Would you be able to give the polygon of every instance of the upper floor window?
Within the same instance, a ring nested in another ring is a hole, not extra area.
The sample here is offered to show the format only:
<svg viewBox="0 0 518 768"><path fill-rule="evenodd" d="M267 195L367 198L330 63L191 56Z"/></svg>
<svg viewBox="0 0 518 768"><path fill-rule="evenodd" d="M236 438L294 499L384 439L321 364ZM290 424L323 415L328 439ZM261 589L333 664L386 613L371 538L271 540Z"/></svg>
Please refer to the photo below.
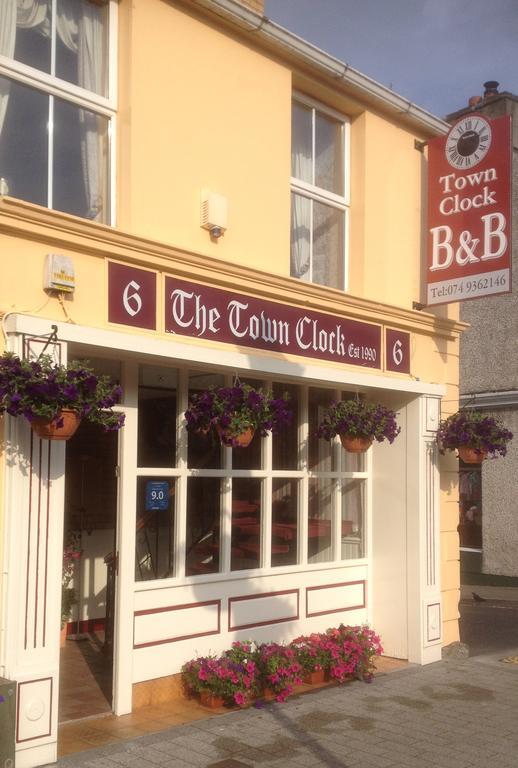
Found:
<svg viewBox="0 0 518 768"><path fill-rule="evenodd" d="M88 0L0 0L0 191L31 202L94 220L110 223L110 126L115 109L109 98L109 3Z"/></svg>
<svg viewBox="0 0 518 768"><path fill-rule="evenodd" d="M291 216L291 275L300 279L341 289L346 288L346 244L348 197L347 157L348 145L348 123L343 117L324 109L301 97L294 99L292 109L292 138L291 161L292 189Z"/></svg>

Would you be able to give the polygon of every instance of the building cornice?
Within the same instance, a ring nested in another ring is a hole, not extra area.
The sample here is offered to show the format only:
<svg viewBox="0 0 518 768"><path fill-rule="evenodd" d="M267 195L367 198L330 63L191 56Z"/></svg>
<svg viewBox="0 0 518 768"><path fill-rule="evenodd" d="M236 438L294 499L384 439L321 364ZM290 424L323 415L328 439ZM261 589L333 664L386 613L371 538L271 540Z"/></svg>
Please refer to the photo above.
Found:
<svg viewBox="0 0 518 768"><path fill-rule="evenodd" d="M179 277L233 290L238 286L242 292L292 305L403 329L412 332L454 340L469 325L460 321L442 317L423 311L417 311L379 302L374 302L330 288L267 272L209 256L180 249L140 236L129 234L113 228L5 196L0 196L0 233L47 244L51 248L70 249L93 257L106 258L174 273Z"/></svg>
<svg viewBox="0 0 518 768"><path fill-rule="evenodd" d="M195 6L222 20L254 38L259 43L283 57L289 56L291 60L309 69L315 74L329 82L334 88L343 89L349 94L382 110L432 136L445 134L449 129L448 123L335 57L329 54L267 18L242 5L235 0L189 0L188 4L190 11ZM186 0L178 0L184 4Z"/></svg>

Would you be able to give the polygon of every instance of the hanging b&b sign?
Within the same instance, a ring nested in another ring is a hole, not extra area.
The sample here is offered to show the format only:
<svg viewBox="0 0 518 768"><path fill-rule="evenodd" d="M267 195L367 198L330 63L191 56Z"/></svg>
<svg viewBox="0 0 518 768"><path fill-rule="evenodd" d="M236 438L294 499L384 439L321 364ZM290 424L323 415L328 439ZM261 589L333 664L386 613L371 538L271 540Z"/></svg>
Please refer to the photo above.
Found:
<svg viewBox="0 0 518 768"><path fill-rule="evenodd" d="M427 305L433 305L461 301L493 294L509 293L511 289L511 117L506 116L490 120L476 112L461 118L451 129L447 135L430 141L428 145L429 178L428 189L428 232Z"/></svg>

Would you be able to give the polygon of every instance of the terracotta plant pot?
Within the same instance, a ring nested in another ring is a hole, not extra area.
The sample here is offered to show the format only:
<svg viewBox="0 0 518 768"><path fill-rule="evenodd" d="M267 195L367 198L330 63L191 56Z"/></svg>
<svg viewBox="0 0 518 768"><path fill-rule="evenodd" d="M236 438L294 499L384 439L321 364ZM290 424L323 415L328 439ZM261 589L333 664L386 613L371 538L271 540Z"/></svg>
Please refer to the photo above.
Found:
<svg viewBox="0 0 518 768"><path fill-rule="evenodd" d="M263 689L262 694L262 698L266 701L271 701L275 700L276 696L277 695L273 689L267 687Z"/></svg>
<svg viewBox="0 0 518 768"><path fill-rule="evenodd" d="M353 453L365 453L369 449L372 444L372 439L344 434L343 433L340 437L342 445L346 451Z"/></svg>
<svg viewBox="0 0 518 768"><path fill-rule="evenodd" d="M61 629L60 634L60 648L61 648L65 647L66 643L67 631L67 625L66 625Z"/></svg>
<svg viewBox="0 0 518 768"><path fill-rule="evenodd" d="M232 440L221 427L217 426L217 431L220 439L223 444L228 447L248 447L254 437L255 431L252 427L248 428L239 435L234 437L234 446Z"/></svg>
<svg viewBox="0 0 518 768"><path fill-rule="evenodd" d="M224 706L224 701L223 697L218 696L207 690L202 690L200 693L200 701L201 705L211 709L215 709L220 708Z"/></svg>
<svg viewBox="0 0 518 768"><path fill-rule="evenodd" d="M69 409L62 409L55 418L51 420L41 417L34 418L31 422L31 426L33 430L41 439L54 440L67 440L71 438L78 428L81 421L81 417L76 411ZM58 426L59 419L62 419L62 424Z"/></svg>
<svg viewBox="0 0 518 768"><path fill-rule="evenodd" d="M317 684L325 682L325 672L322 668L321 670L315 670L311 672L306 673L303 679L304 683L309 684Z"/></svg>
<svg viewBox="0 0 518 768"><path fill-rule="evenodd" d="M459 446L457 449L460 458L464 463L471 464L480 464L486 459L487 455L487 451L483 450L478 451L475 449L468 446Z"/></svg>

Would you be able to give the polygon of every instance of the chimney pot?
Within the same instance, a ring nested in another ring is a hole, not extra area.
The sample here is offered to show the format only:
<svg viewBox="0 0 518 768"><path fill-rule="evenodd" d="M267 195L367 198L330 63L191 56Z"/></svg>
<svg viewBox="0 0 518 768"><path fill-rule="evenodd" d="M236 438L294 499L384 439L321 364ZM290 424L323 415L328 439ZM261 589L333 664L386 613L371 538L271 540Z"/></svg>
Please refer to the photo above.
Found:
<svg viewBox="0 0 518 768"><path fill-rule="evenodd" d="M498 90L499 82L497 81L487 81L483 84L485 89L484 93L484 97L498 94Z"/></svg>

